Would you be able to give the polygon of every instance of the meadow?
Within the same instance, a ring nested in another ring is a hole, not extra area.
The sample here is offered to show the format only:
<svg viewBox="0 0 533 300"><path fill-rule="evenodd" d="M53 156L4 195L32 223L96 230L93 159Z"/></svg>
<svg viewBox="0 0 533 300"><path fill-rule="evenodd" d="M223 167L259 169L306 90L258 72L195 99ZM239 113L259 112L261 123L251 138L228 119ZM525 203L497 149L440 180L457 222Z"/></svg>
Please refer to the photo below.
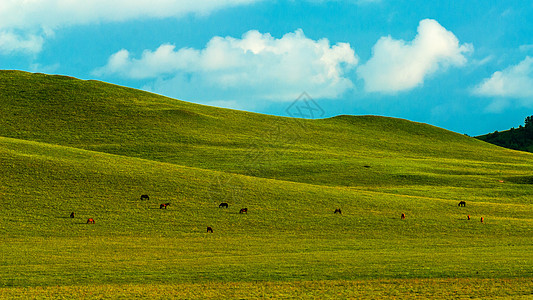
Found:
<svg viewBox="0 0 533 300"><path fill-rule="evenodd" d="M0 70L0 105L3 115L0 121L0 239L0 297L5 298L183 298L417 298L533 298L533 239L533 154L500 148L469 137L424 124L390 118L370 116L342 116L317 120L292 119L197 105L123 87L65 77ZM167 209L159 209L159 203L171 203ZM227 209L217 207L220 202L230 203ZM240 207L249 209L248 214L239 214ZM141 194L148 194L151 200L140 200ZM95 224L86 224L87 218L95 218ZM212 226L214 233L206 233L206 226ZM466 201L466 207L458 207L458 201ZM341 215L332 212L341 207Z"/></svg>

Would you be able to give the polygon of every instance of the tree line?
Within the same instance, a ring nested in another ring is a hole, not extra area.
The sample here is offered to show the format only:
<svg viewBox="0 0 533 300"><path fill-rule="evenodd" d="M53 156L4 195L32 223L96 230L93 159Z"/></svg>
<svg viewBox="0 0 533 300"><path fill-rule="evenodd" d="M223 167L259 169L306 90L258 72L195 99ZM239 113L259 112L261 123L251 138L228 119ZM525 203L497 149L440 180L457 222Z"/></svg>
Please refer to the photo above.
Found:
<svg viewBox="0 0 533 300"><path fill-rule="evenodd" d="M521 125L517 128L512 128L506 131L499 132L497 131L484 135L476 137L476 138L499 146L516 150L524 151L533 152L533 116L529 116L525 118L524 125Z"/></svg>

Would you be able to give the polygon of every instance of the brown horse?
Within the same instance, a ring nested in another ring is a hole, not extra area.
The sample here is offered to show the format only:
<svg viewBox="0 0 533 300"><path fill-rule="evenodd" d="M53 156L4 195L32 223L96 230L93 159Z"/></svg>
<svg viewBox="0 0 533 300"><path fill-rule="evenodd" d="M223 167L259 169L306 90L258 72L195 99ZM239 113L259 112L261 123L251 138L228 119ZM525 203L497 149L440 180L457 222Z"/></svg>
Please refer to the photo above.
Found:
<svg viewBox="0 0 533 300"><path fill-rule="evenodd" d="M401 218L403 221L406 217L404 213L401 214Z"/></svg>
<svg viewBox="0 0 533 300"><path fill-rule="evenodd" d="M75 213L73 212L70 214L70 218L74 218L75 217Z"/></svg>
<svg viewBox="0 0 533 300"><path fill-rule="evenodd" d="M484 223L484 219L485 218L481 217L481 223Z"/></svg>
<svg viewBox="0 0 533 300"><path fill-rule="evenodd" d="M209 227L208 225L207 229L207 233L213 233L213 231L212 227Z"/></svg>
<svg viewBox="0 0 533 300"><path fill-rule="evenodd" d="M241 208L243 209L240 209L239 213L243 214L241 213L247 213L248 211L248 209L246 208Z"/></svg>
<svg viewBox="0 0 533 300"><path fill-rule="evenodd" d="M468 215L467 218L469 221L471 219L470 215Z"/></svg>
<svg viewBox="0 0 533 300"><path fill-rule="evenodd" d="M334 214L338 213L341 214L342 214L341 210L342 209L339 208L335 209Z"/></svg>
<svg viewBox="0 0 533 300"><path fill-rule="evenodd" d="M93 218L89 218L87 221L87 224L95 224L95 220Z"/></svg>
<svg viewBox="0 0 533 300"><path fill-rule="evenodd" d="M160 204L160 209L165 208L166 210L168 205L169 207L170 203L163 203L165 204Z"/></svg>

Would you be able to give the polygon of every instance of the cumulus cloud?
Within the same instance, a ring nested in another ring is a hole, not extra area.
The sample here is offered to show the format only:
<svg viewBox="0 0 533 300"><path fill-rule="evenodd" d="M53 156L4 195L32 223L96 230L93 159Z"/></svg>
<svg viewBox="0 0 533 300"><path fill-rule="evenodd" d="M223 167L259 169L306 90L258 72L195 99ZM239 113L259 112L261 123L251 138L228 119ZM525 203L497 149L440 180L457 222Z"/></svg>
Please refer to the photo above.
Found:
<svg viewBox="0 0 533 300"><path fill-rule="evenodd" d="M182 48L177 50L173 45L165 44L154 50L145 50L139 58L134 58L128 50L121 50L110 56L107 64L93 73L98 76L117 76L134 79L147 79L154 80L145 87L156 92L174 96L182 99L219 101L253 99L284 101L294 100L303 90L317 98L336 98L354 85L344 74L358 63L358 59L348 43L338 43L332 46L327 39L314 40L307 38L301 29L277 39L267 33L263 34L255 30L250 30L240 38L226 37L213 37L203 49Z"/></svg>
<svg viewBox="0 0 533 300"><path fill-rule="evenodd" d="M389 36L380 38L373 48L373 54L369 61L359 67L357 71L358 76L364 80L365 90L371 92L394 93L412 89L422 84L427 76L450 66L463 66L467 61L465 54L473 50L472 44L460 44L454 34L443 27L435 20L426 19L419 22L417 35L412 42L396 40Z"/></svg>
<svg viewBox="0 0 533 300"><path fill-rule="evenodd" d="M511 66L501 71L494 72L490 78L486 78L473 89L473 94L486 97L510 98L518 100L521 105L528 106L533 106L533 58L528 56L525 59L516 65ZM492 111L500 111L508 105L509 101L502 99L497 99L487 108Z"/></svg>

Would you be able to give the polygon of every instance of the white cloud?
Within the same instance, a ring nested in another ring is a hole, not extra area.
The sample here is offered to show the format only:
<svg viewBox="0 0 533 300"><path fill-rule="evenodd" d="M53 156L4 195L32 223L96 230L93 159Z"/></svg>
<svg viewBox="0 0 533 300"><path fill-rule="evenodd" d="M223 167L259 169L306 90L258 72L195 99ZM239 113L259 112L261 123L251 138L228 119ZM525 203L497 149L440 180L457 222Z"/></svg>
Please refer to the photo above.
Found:
<svg viewBox="0 0 533 300"><path fill-rule="evenodd" d="M396 40L389 36L380 38L373 48L373 54L369 61L359 67L357 71L358 76L364 80L366 91L371 92L394 93L412 89L422 84L427 76L450 66L463 66L467 60L464 54L472 51L473 47L469 44L460 45L458 40L452 32L448 31L435 20L426 19L419 22L418 33L414 40L408 43L402 40Z"/></svg>
<svg viewBox="0 0 533 300"><path fill-rule="evenodd" d="M30 28L39 27L52 29L65 26L103 22L111 22L145 18L159 18L178 17L188 14L194 14L205 15L222 8L254 3L262 0L203 0L187 1L165 0L96 0L84 1L62 0L1 0L0 5L0 28Z"/></svg>
<svg viewBox="0 0 533 300"><path fill-rule="evenodd" d="M244 34L241 39L230 37L213 37L203 50L186 48L176 50L174 45L164 44L154 51L148 50L144 51L140 58L135 58L126 50L122 50L112 55L105 66L96 70L94 74L98 76L117 76L135 79L150 79L154 81L145 87L152 91L188 100L218 101L241 100L291 101L305 90L315 98L336 98L349 89L353 88L353 84L344 74L358 63L358 59L348 43L331 44L327 39L315 40L307 38L301 29L277 39L268 34L253 30Z"/></svg>
<svg viewBox="0 0 533 300"><path fill-rule="evenodd" d="M533 106L533 58L528 56L525 59L516 65L511 66L501 71L494 72L491 77L484 80L473 89L473 94L486 97L510 98L518 100L521 105L530 107ZM493 111L500 111L509 105L509 100L497 99L487 108Z"/></svg>
<svg viewBox="0 0 533 300"><path fill-rule="evenodd" d="M31 54L37 53L41 51L44 42L44 38L40 36L31 34L24 36L19 35L9 31L0 31L0 54L22 53Z"/></svg>
<svg viewBox="0 0 533 300"><path fill-rule="evenodd" d="M53 34L54 30L70 26L100 23L105 22L118 22L138 19L180 17L189 14L206 15L214 11L229 7L254 3L263 0L204 0L186 1L164 0L96 0L77 1L73 0L0 0L0 54L9 54L14 52L37 53L41 51L45 38ZM16 31L20 34L12 33Z"/></svg>
<svg viewBox="0 0 533 300"><path fill-rule="evenodd" d="M470 64L474 66L482 66L487 64L493 61L496 57L493 55L489 55L481 59L476 59L472 60Z"/></svg>

